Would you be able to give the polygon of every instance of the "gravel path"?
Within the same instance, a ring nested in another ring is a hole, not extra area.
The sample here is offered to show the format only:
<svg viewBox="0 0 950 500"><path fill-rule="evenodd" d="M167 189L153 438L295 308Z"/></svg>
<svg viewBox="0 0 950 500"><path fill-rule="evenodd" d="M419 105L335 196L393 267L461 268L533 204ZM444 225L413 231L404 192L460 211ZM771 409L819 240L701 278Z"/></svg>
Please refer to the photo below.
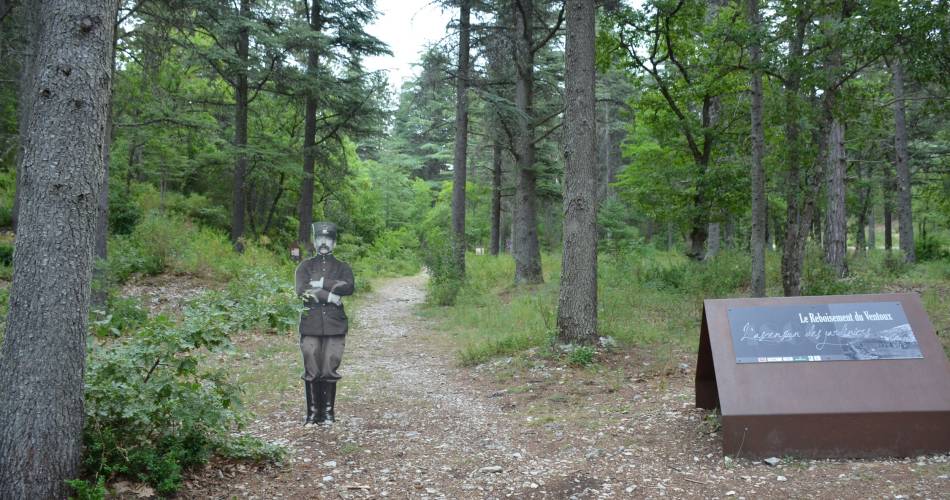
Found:
<svg viewBox="0 0 950 500"><path fill-rule="evenodd" d="M858 461L783 460L779 465L723 458L714 423L693 406L689 354L683 354L686 363L674 369L651 366L652 361L633 352L619 353L595 370L570 370L540 358L528 361L503 359L470 370L457 367L450 344L413 312L424 299L424 276L385 280L353 310L337 404L338 421L332 426L303 427L302 388L293 380L269 387L263 375L258 380L260 399L250 407L260 417L249 426L248 432L289 448L285 464L264 466L214 462L188 479L182 497L199 498L725 498L950 498L950 455L898 460ZM237 342L244 352L238 362L256 367L278 365L290 379L299 371L299 351L288 337L250 336Z"/></svg>

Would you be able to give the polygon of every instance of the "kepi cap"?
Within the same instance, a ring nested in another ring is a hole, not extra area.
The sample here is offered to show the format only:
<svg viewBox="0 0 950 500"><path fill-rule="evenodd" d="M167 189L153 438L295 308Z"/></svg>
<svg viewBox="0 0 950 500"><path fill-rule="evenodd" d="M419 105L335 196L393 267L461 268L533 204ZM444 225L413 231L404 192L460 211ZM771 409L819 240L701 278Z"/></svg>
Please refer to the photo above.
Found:
<svg viewBox="0 0 950 500"><path fill-rule="evenodd" d="M337 227L333 222L320 221L312 224L313 236L315 238L319 236L327 236L331 238L335 241L337 238Z"/></svg>

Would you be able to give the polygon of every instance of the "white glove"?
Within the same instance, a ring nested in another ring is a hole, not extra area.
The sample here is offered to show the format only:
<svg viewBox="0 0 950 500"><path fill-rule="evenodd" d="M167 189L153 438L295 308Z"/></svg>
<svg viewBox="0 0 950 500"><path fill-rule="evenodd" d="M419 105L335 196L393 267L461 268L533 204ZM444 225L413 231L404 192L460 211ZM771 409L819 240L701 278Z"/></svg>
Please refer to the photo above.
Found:
<svg viewBox="0 0 950 500"><path fill-rule="evenodd" d="M323 288L324 280L323 276L322 278L321 276L320 280L313 280L309 282L309 283L312 288L319 289Z"/></svg>
<svg viewBox="0 0 950 500"><path fill-rule="evenodd" d="M339 306L342 305L342 301L340 296L335 294L331 292L328 295L327 303L331 303Z"/></svg>

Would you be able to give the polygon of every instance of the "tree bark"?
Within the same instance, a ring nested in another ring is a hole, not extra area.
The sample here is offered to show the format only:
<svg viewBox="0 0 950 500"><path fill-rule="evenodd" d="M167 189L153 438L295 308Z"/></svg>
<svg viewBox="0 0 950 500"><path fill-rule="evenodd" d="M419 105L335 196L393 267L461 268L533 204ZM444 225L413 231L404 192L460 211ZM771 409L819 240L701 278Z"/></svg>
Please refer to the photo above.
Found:
<svg viewBox="0 0 950 500"><path fill-rule="evenodd" d="M842 61L841 46L843 42L830 26L835 22L829 14L822 21L822 30L832 46L825 62L827 83L822 96L823 119L826 125L827 169L824 254L825 262L833 268L837 276L842 277L847 274L847 218L845 202L846 189L845 180L847 161L845 145L845 127L839 116L838 103L840 71L843 65ZM843 19L847 15L843 10L837 20Z"/></svg>
<svg viewBox="0 0 950 500"><path fill-rule="evenodd" d="M516 0L514 7L514 18L516 25L515 57L517 73L515 103L518 111L517 146L518 177L517 177L513 219L513 252L515 260L515 284L534 284L543 282L537 226L537 208L534 131L533 100L534 69L533 0Z"/></svg>
<svg viewBox="0 0 950 500"><path fill-rule="evenodd" d="M470 28L470 0L461 0L460 5L460 22L458 64L458 71L456 79L456 98L455 143L453 166L452 217L453 239L453 252L455 272L458 278L465 277L465 267L466 236L465 232L468 120L468 99L467 94L469 74Z"/></svg>
<svg viewBox="0 0 950 500"><path fill-rule="evenodd" d="M68 494L65 480L78 477L84 412L83 391L87 327L97 216L97 201L103 177L103 149L111 84L110 66L116 2L109 0L38 1L28 6L39 20L31 74L22 113L20 170L23 202L20 208L6 333L0 353L0 472L0 498L65 498Z"/></svg>
<svg viewBox="0 0 950 500"><path fill-rule="evenodd" d="M566 137L563 206L564 211L562 269L559 294L557 323L559 341L569 343L593 343L597 338L597 230L596 223L598 187L600 178L597 159L596 142L594 47L595 43L595 0L567 0L565 10L567 26L565 53L565 96L566 104L565 125Z"/></svg>
<svg viewBox="0 0 950 500"><path fill-rule="evenodd" d="M869 202L867 217L867 245L870 250L876 250L876 221L874 213L874 208L873 201Z"/></svg>
<svg viewBox="0 0 950 500"><path fill-rule="evenodd" d="M846 157L844 141L844 125L836 116L831 116L828 134L828 159L827 163L828 173L826 189L827 196L825 218L825 261L834 269L837 276L842 277L847 274L846 251L847 228L845 206L845 183Z"/></svg>
<svg viewBox="0 0 950 500"><path fill-rule="evenodd" d="M891 171L885 164L884 169L884 175L882 188L884 228L884 248L889 253L893 250L892 239L892 217L893 205L892 194L894 186L893 176Z"/></svg>
<svg viewBox="0 0 950 500"><path fill-rule="evenodd" d="M782 266L783 292L785 296L799 296L801 292L801 277L804 253L804 244L799 244L807 235L807 231L802 231L800 208L801 185L800 176L801 162L800 113L799 106L801 79L801 70L799 66L802 58L805 29L808 21L804 13L799 11L794 20L794 31L789 43L788 70L785 81L785 135L786 153L785 157L786 175L786 215L785 236L783 245ZM773 225L773 235L776 228Z"/></svg>
<svg viewBox="0 0 950 500"><path fill-rule="evenodd" d="M706 243L708 236L708 214L701 213L693 217L692 226L689 235L689 247L687 252L687 256L694 260L702 260L704 256ZM698 208L702 206L701 195L697 194L696 199L701 201L694 201L694 206Z"/></svg>
<svg viewBox="0 0 950 500"><path fill-rule="evenodd" d="M898 196L899 246L907 262L915 262L916 258L914 241L911 190L912 182L909 161L908 144L905 113L903 69L902 62L898 56L891 65L893 75L895 128L895 143Z"/></svg>
<svg viewBox="0 0 950 500"><path fill-rule="evenodd" d="M766 221L766 209L765 174L763 165L764 149L763 104L763 95L761 69L761 48L759 40L761 25L761 18L759 13L758 0L748 0L749 18L756 36L750 48L751 78L751 175L752 225L750 239L750 245L752 257L751 284L751 296L764 298L766 291L765 269Z"/></svg>
<svg viewBox="0 0 950 500"><path fill-rule="evenodd" d="M304 157L298 209L298 228L297 243L302 252L309 251L314 252L311 234L313 219L314 174L315 156L317 97L312 89L308 89L305 104L305 115L303 151ZM313 0L308 14L310 29L316 34L322 31L321 0ZM319 61L319 55L316 49L310 48L307 55L307 75L311 78L316 78Z"/></svg>
<svg viewBox="0 0 950 500"><path fill-rule="evenodd" d="M868 243L865 231L868 225L869 212L870 208L870 183L864 182L864 178L865 169L859 164L856 169L860 189L858 193L858 211L857 215L855 239L856 244L855 249L857 255L866 255L868 248ZM868 168L868 176L870 176L870 169Z"/></svg>
<svg viewBox="0 0 950 500"><path fill-rule="evenodd" d="M503 161L503 146L499 137L496 135L493 140L492 151L492 159L491 226L490 232L491 236L490 245L490 251L491 255L497 256L500 248L501 200L502 171Z"/></svg>
<svg viewBox="0 0 950 500"><path fill-rule="evenodd" d="M238 48L237 55L241 65L237 75L234 88L235 94L235 133L234 144L237 154L233 179L231 225L231 232L230 237L233 245L238 252L243 252L244 245L242 240L245 232L245 214L246 210L245 191L247 164L249 87L248 82L249 47L249 31L247 26L240 28L238 39ZM240 0L240 18L245 19L250 17L250 6L251 0Z"/></svg>

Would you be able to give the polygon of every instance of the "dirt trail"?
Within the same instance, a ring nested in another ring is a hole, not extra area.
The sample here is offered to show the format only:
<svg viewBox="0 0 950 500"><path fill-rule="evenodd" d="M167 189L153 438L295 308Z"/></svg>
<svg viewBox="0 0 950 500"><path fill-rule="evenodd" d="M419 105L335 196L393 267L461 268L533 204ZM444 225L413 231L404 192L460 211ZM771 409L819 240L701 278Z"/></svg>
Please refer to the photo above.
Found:
<svg viewBox="0 0 950 500"><path fill-rule="evenodd" d="M692 404L691 376L686 366L655 376L641 371L651 362L632 353L622 354L597 371L565 369L543 360L526 361L503 359L472 370L457 367L450 346L413 311L424 299L424 276L384 280L353 309L337 404L338 421L331 427L303 428L303 392L297 380L269 383L263 372L251 372L262 397L251 407L259 417L247 431L288 448L288 459L281 467L214 463L188 478L183 498L675 498L943 498L950 496L950 456L943 455L904 460L856 461L785 461L776 467L746 460L723 460L714 426ZM299 353L286 337L252 337L238 341L245 353L237 360L256 367L279 366L279 377L290 378L299 371Z"/></svg>

